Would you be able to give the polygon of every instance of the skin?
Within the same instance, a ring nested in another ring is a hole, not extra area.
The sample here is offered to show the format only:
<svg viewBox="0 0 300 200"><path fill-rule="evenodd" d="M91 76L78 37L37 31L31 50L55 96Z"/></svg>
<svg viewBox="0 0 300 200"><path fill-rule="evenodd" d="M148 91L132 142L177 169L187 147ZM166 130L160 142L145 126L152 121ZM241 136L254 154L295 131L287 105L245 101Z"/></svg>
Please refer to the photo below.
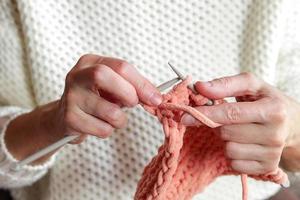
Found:
<svg viewBox="0 0 300 200"><path fill-rule="evenodd" d="M39 149L48 145L67 135L74 134L81 135L80 139L71 143L80 144L88 134L101 138L105 138L111 135L116 128L122 128L126 125L127 119L121 107L134 107L140 102L152 105L157 105L161 103L161 96L155 87L132 66L125 61L113 58L108 58L95 55L85 55L80 58L78 62L67 75L64 92L61 99L39 107L29 113L19 116L8 125L5 138L7 147L14 157L20 160L35 152ZM237 76L225 77L208 82L197 82L194 87L202 94L212 99L218 99L226 97L235 97L240 102L211 106L204 106L196 108L216 122L224 124L220 129L222 138L227 141L226 150L228 157L232 159L232 167L238 171L249 174L259 174L269 172L277 168L280 161L287 170L300 171L300 151L298 147L300 142L299 132L300 116L300 105L292 99L286 96L278 90L248 73L244 73ZM191 116L185 115L181 121L187 125L200 125ZM53 152L31 164L39 164L44 162L55 152Z"/></svg>
<svg viewBox="0 0 300 200"><path fill-rule="evenodd" d="M85 139L87 135L92 135L101 138L105 138L111 135L115 129L122 128L126 125L127 119L126 114L122 111L121 107L134 107L140 102L151 105L157 105L161 103L162 99L161 95L157 89L130 64L122 60L114 58L103 57L96 55L84 55L79 59L77 63L66 76L64 93L60 99L43 106L38 107L31 112L18 117L8 125L5 137L6 144L8 149L16 159L20 160L26 158L27 156L67 135L76 134L81 135L79 139L71 142L76 144L80 143ZM53 152L31 164L40 164L49 158L55 152Z"/></svg>
<svg viewBox="0 0 300 200"><path fill-rule="evenodd" d="M198 92L207 97L213 99L219 99L227 97L235 97L238 102L227 103L211 106L205 106L197 107L197 109L214 121L223 124L220 128L220 135L226 142L226 154L231 160L231 164L232 168L240 172L250 174L259 174L268 173L276 170L281 161L282 166L287 169L293 171L300 171L300 165L300 104L277 89L249 73L244 73L234 76L224 77L207 82L197 82L194 87ZM182 123L188 126L202 125L194 119L191 115L185 114L182 118Z"/></svg>

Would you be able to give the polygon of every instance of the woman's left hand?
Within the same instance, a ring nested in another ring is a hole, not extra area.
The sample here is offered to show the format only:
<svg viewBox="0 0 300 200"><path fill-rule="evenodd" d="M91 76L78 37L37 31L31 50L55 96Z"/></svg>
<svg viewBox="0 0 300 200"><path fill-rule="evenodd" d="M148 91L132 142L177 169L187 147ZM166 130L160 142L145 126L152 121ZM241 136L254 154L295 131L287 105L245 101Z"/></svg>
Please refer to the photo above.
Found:
<svg viewBox="0 0 300 200"><path fill-rule="evenodd" d="M196 82L195 89L201 94L212 99L219 99L227 97L235 97L238 102L227 103L211 106L201 106L196 108L215 122L223 124L220 128L221 137L226 141L226 155L232 160L231 164L232 168L242 173L257 175L272 172L277 169L283 154L288 157L284 160L293 160L291 153L284 153L285 149L293 148L297 150L296 157L300 154L300 104L277 89L249 73L243 73L238 75L228 77L224 77L207 82ZM185 114L182 119L182 123L189 126L195 125L199 125L199 122L189 115ZM300 170L300 158L298 162L287 162L287 168Z"/></svg>

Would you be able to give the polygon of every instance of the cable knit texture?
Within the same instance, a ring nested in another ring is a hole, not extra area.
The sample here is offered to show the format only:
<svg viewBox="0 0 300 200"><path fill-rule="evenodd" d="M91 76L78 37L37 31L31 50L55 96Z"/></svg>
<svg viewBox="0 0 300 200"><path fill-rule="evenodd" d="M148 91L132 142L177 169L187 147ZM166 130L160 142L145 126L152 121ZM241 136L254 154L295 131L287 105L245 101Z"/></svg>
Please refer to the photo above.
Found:
<svg viewBox="0 0 300 200"><path fill-rule="evenodd" d="M299 0L291 0L180 0L70 0L0 0L0 116L13 116L19 110L9 110L10 105L24 111L60 98L63 92L65 76L82 54L91 53L121 58L133 64L144 75L156 85L175 77L166 64L169 60L184 73L189 74L196 80L209 80L223 76L236 74L242 71L249 71L293 97L300 100L300 93L298 81L300 76L300 39ZM116 130L111 138L103 140L90 136L81 145L68 145L59 151L55 163L44 177L39 178L41 173L45 174L48 168L42 165L40 170L30 168L30 174L25 168L21 175L5 170L14 164L13 160L6 159L6 167L0 166L0 187L12 188L12 194L15 200L132 200L140 177L145 166L157 152L157 148L163 143L164 135L160 123L141 108L137 108L126 110L129 122L125 129ZM221 176L192 199L240 200L241 189L239 176ZM266 199L280 188L274 183L248 179L249 199ZM0 154L9 159L8 153L1 145ZM2 123L0 135L4 133L5 128Z"/></svg>
<svg viewBox="0 0 300 200"><path fill-rule="evenodd" d="M192 107L204 105L209 100L199 94L195 94L187 87L190 81L190 77L173 88L173 90L164 96L163 102L157 107L144 106L150 113L157 116L159 120L163 125L165 136L165 143L159 148L158 155L154 157L144 170L142 179L139 182L135 198L135 200L190 200L195 194L200 192L217 177L223 175L236 175L240 174L230 167L230 160L225 157L225 143L220 137L219 129L215 129L222 124L217 124ZM270 181L281 184L287 181L287 176L280 168L267 174L257 175L249 175L258 180ZM186 127L180 123L180 119L185 112L189 113L204 125L197 127ZM243 183L243 200L247 200L247 175L243 174L241 179ZM215 104L223 103L223 100L216 100Z"/></svg>

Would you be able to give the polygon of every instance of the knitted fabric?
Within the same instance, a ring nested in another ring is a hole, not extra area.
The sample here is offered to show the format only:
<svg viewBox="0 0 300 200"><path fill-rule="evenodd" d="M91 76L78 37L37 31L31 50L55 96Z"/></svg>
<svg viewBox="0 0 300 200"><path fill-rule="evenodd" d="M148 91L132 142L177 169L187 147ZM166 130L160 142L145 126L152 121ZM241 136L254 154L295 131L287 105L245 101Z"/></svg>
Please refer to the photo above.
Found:
<svg viewBox="0 0 300 200"><path fill-rule="evenodd" d="M212 121L193 107L203 105L209 100L200 94L196 95L187 87L190 77L186 80L174 87L172 91L164 95L163 103L157 107L144 106L146 110L157 117L163 125L165 136L165 143L159 148L158 153L144 170L142 178L139 182L135 196L135 200L169 200L184 200L191 199L196 193L200 192L217 177L223 175L239 175L239 173L230 167L230 161L225 155L225 143L220 137L219 129L215 127L222 125ZM280 184L287 180L286 174L279 168L271 173L254 176L250 175L252 177L259 180L270 181ZM192 127L186 127L180 123L181 117L186 111L204 124L204 126ZM241 175L243 191L243 200L247 200L247 174ZM215 103L223 103L223 100L219 100Z"/></svg>
<svg viewBox="0 0 300 200"><path fill-rule="evenodd" d="M173 72L166 65L169 60L182 71L198 80L209 80L248 71L277 87L290 96L300 100L299 78L300 74L300 17L300 1L268 0L264 1L250 0L192 0L188 1L176 0L151 1L147 0L87 0L0 0L0 116L15 115L25 108L34 108L60 98L64 90L65 76L83 54L92 53L120 58L132 64L150 81L157 85L169 79ZM0 187L10 188L14 200L133 200L138 180L144 168L157 152L157 148L165 141L161 125L138 106L132 109L125 109L128 119L127 127L123 129L116 129L110 138L104 140L89 136L81 145L67 145L60 150L54 165L48 170L48 165L39 165L35 168L29 168L16 172L9 169L15 163L0 144L0 161L5 157L5 163L0 163ZM240 200L239 176L221 176L201 193L195 196L192 200ZM249 200L266 199L277 192L279 186L270 182L258 181L250 179L247 184L251 190L248 196ZM5 127L0 125L0 135L4 134ZM39 176L48 171L47 175L37 180ZM17 105L17 109L9 107Z"/></svg>

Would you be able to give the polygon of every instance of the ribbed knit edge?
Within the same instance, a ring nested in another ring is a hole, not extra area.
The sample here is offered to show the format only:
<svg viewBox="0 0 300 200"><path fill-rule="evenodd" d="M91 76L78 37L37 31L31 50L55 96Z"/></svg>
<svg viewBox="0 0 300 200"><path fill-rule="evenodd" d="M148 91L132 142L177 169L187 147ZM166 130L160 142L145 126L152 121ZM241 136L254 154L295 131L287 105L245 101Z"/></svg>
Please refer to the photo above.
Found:
<svg viewBox="0 0 300 200"><path fill-rule="evenodd" d="M45 162L41 164L37 165L26 165L22 167L18 170L14 170L14 168L19 161L9 152L5 143L5 135L7 127L12 120L23 114L28 112L28 109L15 108L11 108L8 110L14 110L15 112L8 114L8 120L5 122L0 131L0 176L6 180L7 180L7 183L2 183L6 186L16 186L19 184L14 184L15 181L27 183L31 183L32 181L37 179L46 173L47 171L55 162L57 153L53 155Z"/></svg>

